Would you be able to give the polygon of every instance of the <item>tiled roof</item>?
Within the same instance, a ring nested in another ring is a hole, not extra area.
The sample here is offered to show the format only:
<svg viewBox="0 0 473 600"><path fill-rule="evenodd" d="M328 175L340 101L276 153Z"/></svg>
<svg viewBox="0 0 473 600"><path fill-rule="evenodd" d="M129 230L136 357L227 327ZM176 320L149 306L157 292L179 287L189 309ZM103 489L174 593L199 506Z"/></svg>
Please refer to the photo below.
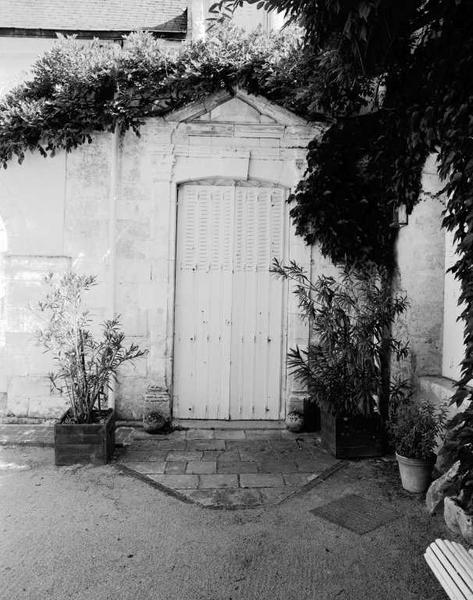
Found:
<svg viewBox="0 0 473 600"><path fill-rule="evenodd" d="M0 29L18 29L76 31L132 31L142 29L175 32L185 32L187 28L187 19L185 11L187 7L187 0L0 0Z"/></svg>

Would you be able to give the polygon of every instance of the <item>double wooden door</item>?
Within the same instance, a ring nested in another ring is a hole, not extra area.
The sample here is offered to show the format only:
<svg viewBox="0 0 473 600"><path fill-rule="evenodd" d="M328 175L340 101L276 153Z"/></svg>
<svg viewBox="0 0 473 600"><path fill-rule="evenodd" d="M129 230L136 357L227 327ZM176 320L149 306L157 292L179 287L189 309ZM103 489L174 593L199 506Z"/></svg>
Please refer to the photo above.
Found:
<svg viewBox="0 0 473 600"><path fill-rule="evenodd" d="M232 185L207 185L187 184L180 187L178 201L173 395L173 413L178 418L247 420L249 419L281 419L281 385L284 350L285 312L285 284L269 272L273 257L284 259L287 212L284 188L241 184Z"/></svg>

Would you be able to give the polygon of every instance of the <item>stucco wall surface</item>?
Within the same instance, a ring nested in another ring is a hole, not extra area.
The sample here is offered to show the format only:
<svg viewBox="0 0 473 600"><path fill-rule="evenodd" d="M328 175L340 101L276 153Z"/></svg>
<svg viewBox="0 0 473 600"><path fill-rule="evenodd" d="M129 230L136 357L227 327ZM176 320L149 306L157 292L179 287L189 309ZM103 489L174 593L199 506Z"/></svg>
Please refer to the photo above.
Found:
<svg viewBox="0 0 473 600"><path fill-rule="evenodd" d="M443 188L438 178L434 154L427 161L422 174L422 197L409 217L407 226L400 227L397 250L399 274L398 281L398 289L407 294L409 305L407 312L400 321L397 334L409 340L410 353L409 362L403 369L404 377L413 377L414 381L421 376L441 375L442 368L442 355L445 265L445 231L441 228L443 204L441 198L433 197Z"/></svg>

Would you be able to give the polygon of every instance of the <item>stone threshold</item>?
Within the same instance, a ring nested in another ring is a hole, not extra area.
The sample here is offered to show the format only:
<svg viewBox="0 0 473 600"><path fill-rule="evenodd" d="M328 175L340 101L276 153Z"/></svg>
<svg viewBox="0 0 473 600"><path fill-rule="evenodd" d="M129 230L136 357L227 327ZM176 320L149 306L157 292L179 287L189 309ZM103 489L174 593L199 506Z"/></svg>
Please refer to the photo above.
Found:
<svg viewBox="0 0 473 600"><path fill-rule="evenodd" d="M266 421L258 420L207 420L185 419L173 419L172 423L172 427L178 430L181 429L235 429L239 430L248 429L265 429L278 430L285 429L285 422L281 420ZM117 427L132 427L138 429L143 429L142 421L134 420L117 420Z"/></svg>
<svg viewBox="0 0 473 600"><path fill-rule="evenodd" d="M226 429L246 430L259 429L285 429L285 425L284 421L243 420L230 420L226 421L222 420L202 420L176 419L172 423L177 427L193 429L217 429L221 430Z"/></svg>

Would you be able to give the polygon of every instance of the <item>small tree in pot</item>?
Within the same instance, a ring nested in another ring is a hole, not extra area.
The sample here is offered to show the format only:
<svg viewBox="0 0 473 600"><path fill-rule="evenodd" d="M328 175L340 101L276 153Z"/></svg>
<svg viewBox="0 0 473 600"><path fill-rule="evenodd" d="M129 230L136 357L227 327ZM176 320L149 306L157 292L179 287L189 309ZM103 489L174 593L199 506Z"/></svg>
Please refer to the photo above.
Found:
<svg viewBox="0 0 473 600"><path fill-rule="evenodd" d="M140 349L136 344L124 345L125 335L121 330L118 316L103 323L101 336L97 338L90 329L91 323L88 311L83 307L83 294L96 284L96 277L67 272L58 279L51 273L44 279L49 289L44 301L39 302L39 309L46 317L46 324L38 333L38 340L52 355L58 369L49 375L54 388L67 396L70 408L55 427L56 464L72 464L78 462L108 462L113 451L114 439L114 418L112 409L103 410L103 402L122 364L143 356L148 351Z"/></svg>
<svg viewBox="0 0 473 600"><path fill-rule="evenodd" d="M302 268L293 262L285 266L274 260L272 272L295 283L294 292L298 299L302 318L309 324L310 342L307 348L296 347L290 350L288 356L288 366L295 376L306 384L312 399L317 403L321 410L322 441L329 450L339 458L345 458L381 455L384 451L384 433L382 420L379 411L379 400L382 384L382 352L392 352L399 360L407 355L407 345L394 338L390 332L392 323L406 309L407 301L403 295L391 295L382 283L384 274L378 270L348 268L341 270L337 279L321 275L314 282L309 279Z"/></svg>
<svg viewBox="0 0 473 600"><path fill-rule="evenodd" d="M403 487L408 491L415 493L423 493L429 486L436 457L434 452L440 435L444 430L447 417L447 408L444 404L439 407L429 400L413 400L408 393L404 398L400 394L399 401L391 406L391 414L388 424L388 431L394 445Z"/></svg>

